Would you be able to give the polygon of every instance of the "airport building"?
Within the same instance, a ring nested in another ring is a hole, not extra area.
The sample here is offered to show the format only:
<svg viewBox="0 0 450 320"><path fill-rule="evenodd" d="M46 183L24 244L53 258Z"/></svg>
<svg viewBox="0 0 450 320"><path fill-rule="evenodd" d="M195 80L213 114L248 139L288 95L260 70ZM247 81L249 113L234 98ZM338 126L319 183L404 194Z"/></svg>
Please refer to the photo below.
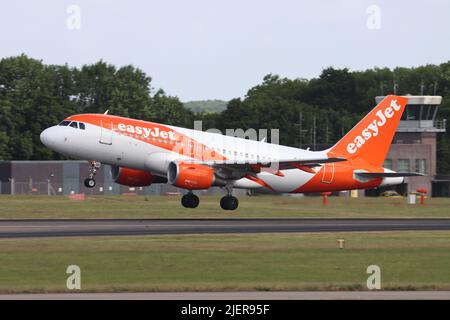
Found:
<svg viewBox="0 0 450 320"><path fill-rule="evenodd" d="M405 178L405 182L400 185L389 188L394 189L401 194L405 194L416 191L418 189L426 189L430 195L437 196L449 196L450 186L450 177L438 176L436 171L437 167L437 135L446 131L446 120L438 120L437 115L439 106L442 100L442 96L409 96L407 105L403 114L390 148L389 152L384 163L384 167L399 172L418 172L425 176L409 177ZM374 195L386 190L382 188L375 190L367 190L365 195ZM385 96L379 96L375 98L378 104Z"/></svg>
<svg viewBox="0 0 450 320"><path fill-rule="evenodd" d="M96 174L97 186L92 189L85 188L83 181L88 176L89 168L87 161L5 161L0 163L0 192L3 194L36 194L63 195L83 193L92 194L116 194L125 193L130 191L115 183L112 178L110 166L106 165L102 165ZM158 190L145 188L134 188L130 192L143 193L151 193Z"/></svg>
<svg viewBox="0 0 450 320"><path fill-rule="evenodd" d="M13 195L24 194L57 195L67 195L84 193L90 195L115 195L119 194L132 195L157 195L185 193L185 191L166 183L154 184L147 187L131 187L120 185L114 182L111 171L111 166L107 165L101 165L96 174L96 186L92 189L84 187L84 179L88 176L89 170L89 166L87 161L75 161L70 160L66 161L0 161L0 194L9 194ZM196 191L197 194L224 194L220 188L214 187L209 190L201 191Z"/></svg>

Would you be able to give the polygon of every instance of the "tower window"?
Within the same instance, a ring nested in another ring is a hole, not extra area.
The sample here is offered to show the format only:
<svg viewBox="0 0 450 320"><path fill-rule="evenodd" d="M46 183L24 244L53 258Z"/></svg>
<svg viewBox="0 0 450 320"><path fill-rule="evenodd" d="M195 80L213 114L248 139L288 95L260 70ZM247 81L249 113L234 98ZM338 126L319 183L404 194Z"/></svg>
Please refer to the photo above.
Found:
<svg viewBox="0 0 450 320"><path fill-rule="evenodd" d="M417 173L426 174L426 159L416 159L415 162L416 166L415 170Z"/></svg>
<svg viewBox="0 0 450 320"><path fill-rule="evenodd" d="M398 166L397 171L401 173L409 172L410 170L410 160L408 159L399 159L398 162Z"/></svg>

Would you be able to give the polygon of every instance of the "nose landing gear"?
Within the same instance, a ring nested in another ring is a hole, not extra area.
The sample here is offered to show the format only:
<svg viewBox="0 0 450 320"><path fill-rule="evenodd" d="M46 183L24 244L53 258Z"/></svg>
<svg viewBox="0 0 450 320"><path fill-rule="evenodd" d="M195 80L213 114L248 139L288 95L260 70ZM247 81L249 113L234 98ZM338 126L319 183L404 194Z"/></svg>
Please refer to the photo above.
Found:
<svg viewBox="0 0 450 320"><path fill-rule="evenodd" d="M90 188L91 188L95 187L96 183L96 181L92 178L86 178L84 181L84 183L85 187Z"/></svg>
<svg viewBox="0 0 450 320"><path fill-rule="evenodd" d="M94 161L89 161L89 166L90 166L88 179L87 177L84 181L84 183L85 187L90 188L91 188L95 187L96 183L94 177L96 173L98 168L100 168L101 163Z"/></svg>
<svg viewBox="0 0 450 320"><path fill-rule="evenodd" d="M190 191L188 193L183 196L181 202L184 207L189 208L196 208L199 204L199 200L198 196L197 196Z"/></svg>

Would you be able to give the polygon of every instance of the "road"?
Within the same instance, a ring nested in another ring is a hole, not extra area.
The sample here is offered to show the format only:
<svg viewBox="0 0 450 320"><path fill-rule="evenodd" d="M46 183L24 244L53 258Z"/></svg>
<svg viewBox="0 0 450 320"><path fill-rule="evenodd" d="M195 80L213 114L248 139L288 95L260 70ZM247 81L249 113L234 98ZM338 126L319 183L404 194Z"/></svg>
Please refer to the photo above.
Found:
<svg viewBox="0 0 450 320"><path fill-rule="evenodd" d="M77 220L71 219L25 220L0 220L0 238L49 237L90 236L148 235L233 233L274 233L297 232L335 232L390 231L433 230L450 230L450 219L285 219L278 219L81 219Z"/></svg>
<svg viewBox="0 0 450 320"><path fill-rule="evenodd" d="M309 291L303 291L297 292L293 291L253 292L247 292L137 292L115 293L60 293L38 294L8 294L0 295L0 300L450 300L450 291Z"/></svg>

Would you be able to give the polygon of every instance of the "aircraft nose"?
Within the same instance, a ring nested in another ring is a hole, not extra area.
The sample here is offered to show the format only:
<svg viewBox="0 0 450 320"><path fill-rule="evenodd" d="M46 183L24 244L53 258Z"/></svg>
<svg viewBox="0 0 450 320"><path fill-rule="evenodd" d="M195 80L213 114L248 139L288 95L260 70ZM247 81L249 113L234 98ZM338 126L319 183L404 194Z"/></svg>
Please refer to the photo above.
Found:
<svg viewBox="0 0 450 320"><path fill-rule="evenodd" d="M53 137L52 132L52 127L50 127L41 132L40 137L41 142L46 146L50 148L51 148L52 144Z"/></svg>

